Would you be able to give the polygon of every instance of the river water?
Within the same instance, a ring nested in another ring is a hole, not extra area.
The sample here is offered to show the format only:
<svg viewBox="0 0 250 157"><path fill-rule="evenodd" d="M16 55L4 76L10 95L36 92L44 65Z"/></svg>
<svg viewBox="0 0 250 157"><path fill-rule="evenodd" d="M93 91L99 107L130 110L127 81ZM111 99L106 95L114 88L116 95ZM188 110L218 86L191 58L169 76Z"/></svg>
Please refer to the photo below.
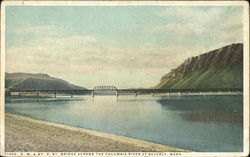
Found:
<svg viewBox="0 0 250 157"><path fill-rule="evenodd" d="M5 108L6 112L22 115L53 122L57 122L69 125L111 133L154 142L202 152L239 152L243 151L243 95L205 95L159 96L140 96L120 96L117 98L114 96L96 96L93 98L90 96L86 96L71 98L67 97L49 98L38 98L6 99Z"/></svg>

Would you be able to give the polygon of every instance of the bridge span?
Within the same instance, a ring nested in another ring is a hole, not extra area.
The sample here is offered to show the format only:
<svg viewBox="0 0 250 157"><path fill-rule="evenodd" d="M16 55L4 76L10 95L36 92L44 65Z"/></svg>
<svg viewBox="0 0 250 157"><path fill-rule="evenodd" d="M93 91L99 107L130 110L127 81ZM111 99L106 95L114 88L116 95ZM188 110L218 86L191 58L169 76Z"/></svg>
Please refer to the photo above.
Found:
<svg viewBox="0 0 250 157"><path fill-rule="evenodd" d="M72 97L75 95L92 95L93 98L96 95L116 95L117 97L120 95L134 95L136 96L142 94L150 94L152 95L165 93L169 95L172 93L176 93L180 95L184 93L190 93L188 94L197 93L213 93L232 92L236 92L240 93L243 92L243 88L205 88L185 89L164 89L144 88L137 88L123 89L119 89L114 86L96 86L91 90L87 89L81 90L70 90L62 89L64 90L56 89L52 90L52 89L48 90L44 89L22 89L18 90L14 89L9 89L5 91L5 96L10 96L14 93L18 95L19 97L29 95L31 95L39 97L44 94L50 94L54 96L55 98L60 94L64 94L69 95Z"/></svg>

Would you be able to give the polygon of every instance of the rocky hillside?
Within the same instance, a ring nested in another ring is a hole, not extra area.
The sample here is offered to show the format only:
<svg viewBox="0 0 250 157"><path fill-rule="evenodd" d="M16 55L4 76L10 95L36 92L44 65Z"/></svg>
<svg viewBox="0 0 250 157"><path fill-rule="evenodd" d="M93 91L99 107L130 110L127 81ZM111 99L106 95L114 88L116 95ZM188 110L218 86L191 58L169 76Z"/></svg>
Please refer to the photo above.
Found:
<svg viewBox="0 0 250 157"><path fill-rule="evenodd" d="M178 67L162 77L159 84L154 87L157 88L243 88L243 44L237 43L239 44L234 44L223 47L200 55L195 57L188 58L180 65Z"/></svg>
<svg viewBox="0 0 250 157"><path fill-rule="evenodd" d="M59 89L57 90L69 89L73 90L80 89L86 89L86 88L78 86L71 84L64 80L52 77L46 74L40 74L22 73L6 73L5 76L5 88L10 89L52 89L50 90Z"/></svg>

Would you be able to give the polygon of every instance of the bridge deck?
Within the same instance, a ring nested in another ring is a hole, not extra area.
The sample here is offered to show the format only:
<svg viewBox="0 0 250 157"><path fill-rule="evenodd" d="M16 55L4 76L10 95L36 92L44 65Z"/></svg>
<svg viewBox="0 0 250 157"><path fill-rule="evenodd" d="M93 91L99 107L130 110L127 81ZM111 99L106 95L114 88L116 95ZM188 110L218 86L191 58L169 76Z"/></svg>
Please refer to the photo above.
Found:
<svg viewBox="0 0 250 157"><path fill-rule="evenodd" d="M25 93L59 93L72 94L70 93L77 94L90 94L93 92L104 91L102 92L109 91L114 91L118 93L164 93L183 92L241 92L244 90L241 88L212 88L208 89L114 89L96 90L46 90L42 89L34 90L30 89L12 90L6 90L6 92L15 92L20 93L18 92Z"/></svg>

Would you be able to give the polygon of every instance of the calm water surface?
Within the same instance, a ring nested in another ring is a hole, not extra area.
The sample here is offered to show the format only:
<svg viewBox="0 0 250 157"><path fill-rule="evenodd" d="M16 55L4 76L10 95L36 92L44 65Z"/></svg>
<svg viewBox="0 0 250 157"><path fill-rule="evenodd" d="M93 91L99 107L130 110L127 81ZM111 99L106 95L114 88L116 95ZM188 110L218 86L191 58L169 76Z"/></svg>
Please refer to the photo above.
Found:
<svg viewBox="0 0 250 157"><path fill-rule="evenodd" d="M190 96L163 96L162 97L152 96L121 96L118 99L114 96L97 96L93 99L89 96L73 98L52 98L14 99L6 99L6 112L18 114L49 121L63 123L69 125L81 127L135 138L179 147L199 151L219 152L243 151L243 126L242 121L243 99L242 95L196 95Z"/></svg>

